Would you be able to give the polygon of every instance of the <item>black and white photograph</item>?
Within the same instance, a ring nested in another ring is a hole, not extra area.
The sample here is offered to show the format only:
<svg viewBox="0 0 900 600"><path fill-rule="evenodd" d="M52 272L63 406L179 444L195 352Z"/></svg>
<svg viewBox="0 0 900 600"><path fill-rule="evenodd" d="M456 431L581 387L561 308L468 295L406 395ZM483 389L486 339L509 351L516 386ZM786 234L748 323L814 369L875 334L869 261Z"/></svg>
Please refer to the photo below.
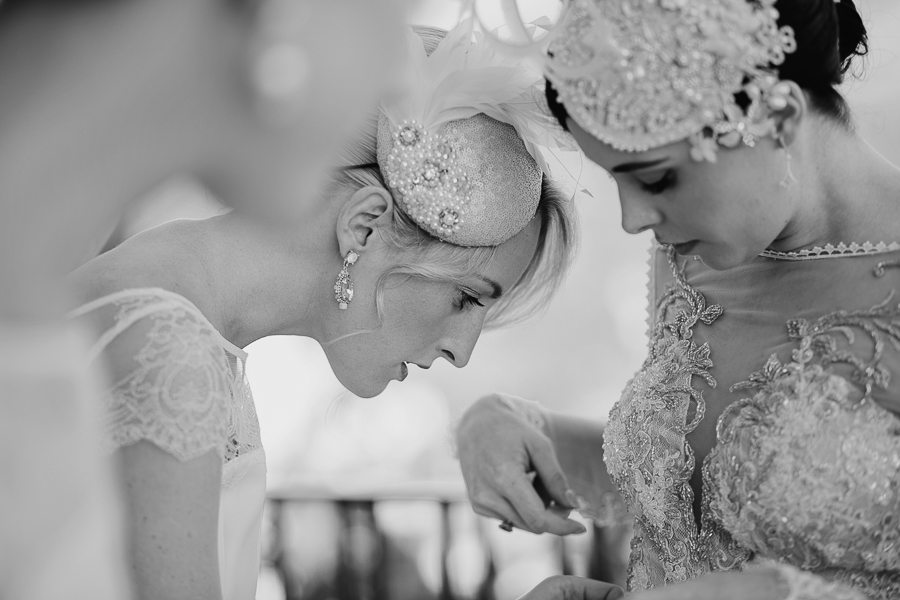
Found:
<svg viewBox="0 0 900 600"><path fill-rule="evenodd" d="M900 0L0 0L0 600L900 600Z"/></svg>

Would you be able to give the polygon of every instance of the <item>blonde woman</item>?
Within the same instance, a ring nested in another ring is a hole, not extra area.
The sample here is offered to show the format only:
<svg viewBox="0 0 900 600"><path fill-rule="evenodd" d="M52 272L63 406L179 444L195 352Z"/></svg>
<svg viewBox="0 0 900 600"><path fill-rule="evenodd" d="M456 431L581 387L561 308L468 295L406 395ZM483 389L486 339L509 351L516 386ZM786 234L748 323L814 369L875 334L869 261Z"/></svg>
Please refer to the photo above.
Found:
<svg viewBox="0 0 900 600"><path fill-rule="evenodd" d="M117 459L128 510L133 572L139 598L253 598L258 567L258 536L265 489L265 463L253 401L244 376L245 346L267 335L301 335L319 341L338 379L357 396L373 397L394 380L402 381L412 366L427 368L438 358L465 367L483 328L523 316L547 300L564 274L574 247L571 208L548 182L539 147L556 144L556 132L539 110L539 76L506 63L462 25L446 36L431 30L409 35L408 92L383 102L377 117L359 132L310 218L301 224L263 225L238 211L203 221L170 223L139 235L74 272L72 282L86 303L74 313L97 331L96 356L106 363L114 383L104 398L108 412L106 447Z"/></svg>

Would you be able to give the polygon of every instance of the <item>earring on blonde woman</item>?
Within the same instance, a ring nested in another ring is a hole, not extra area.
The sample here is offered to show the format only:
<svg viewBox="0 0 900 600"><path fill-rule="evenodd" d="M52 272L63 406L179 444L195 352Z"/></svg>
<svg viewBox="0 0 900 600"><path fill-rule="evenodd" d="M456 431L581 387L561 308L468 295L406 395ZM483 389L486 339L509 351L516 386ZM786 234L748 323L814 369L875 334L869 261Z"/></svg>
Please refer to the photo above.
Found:
<svg viewBox="0 0 900 600"><path fill-rule="evenodd" d="M346 310L353 298L354 292L352 281L349 274L349 266L355 263L359 257L359 254L351 250L345 255L342 268L337 277L334 286L335 298L341 310Z"/></svg>
<svg viewBox="0 0 900 600"><path fill-rule="evenodd" d="M789 151L782 135L778 136L778 142L785 155L786 169L783 177L779 184L783 188L790 188L797 180L792 171L791 164L792 157Z"/></svg>

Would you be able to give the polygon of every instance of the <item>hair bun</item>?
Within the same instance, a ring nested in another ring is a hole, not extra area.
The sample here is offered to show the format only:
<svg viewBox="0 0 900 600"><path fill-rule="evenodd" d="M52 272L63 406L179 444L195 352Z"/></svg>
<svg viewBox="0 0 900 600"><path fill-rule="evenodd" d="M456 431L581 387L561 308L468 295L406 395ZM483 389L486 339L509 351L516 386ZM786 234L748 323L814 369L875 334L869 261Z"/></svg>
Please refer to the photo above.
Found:
<svg viewBox="0 0 900 600"><path fill-rule="evenodd" d="M841 73L845 73L850 67L854 58L858 56L865 56L868 52L868 42L866 28L853 0L838 0L835 4L838 26L838 47L841 64Z"/></svg>

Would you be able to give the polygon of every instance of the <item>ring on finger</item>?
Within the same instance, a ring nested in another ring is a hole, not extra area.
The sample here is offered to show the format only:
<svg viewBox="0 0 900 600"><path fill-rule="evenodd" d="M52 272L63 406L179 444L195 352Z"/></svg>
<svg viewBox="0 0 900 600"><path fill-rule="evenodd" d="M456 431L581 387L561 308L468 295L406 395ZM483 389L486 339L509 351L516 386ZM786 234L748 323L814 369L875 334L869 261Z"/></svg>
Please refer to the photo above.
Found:
<svg viewBox="0 0 900 600"><path fill-rule="evenodd" d="M507 532L511 532L513 529L513 523L509 520L503 520L499 525L500 529Z"/></svg>

